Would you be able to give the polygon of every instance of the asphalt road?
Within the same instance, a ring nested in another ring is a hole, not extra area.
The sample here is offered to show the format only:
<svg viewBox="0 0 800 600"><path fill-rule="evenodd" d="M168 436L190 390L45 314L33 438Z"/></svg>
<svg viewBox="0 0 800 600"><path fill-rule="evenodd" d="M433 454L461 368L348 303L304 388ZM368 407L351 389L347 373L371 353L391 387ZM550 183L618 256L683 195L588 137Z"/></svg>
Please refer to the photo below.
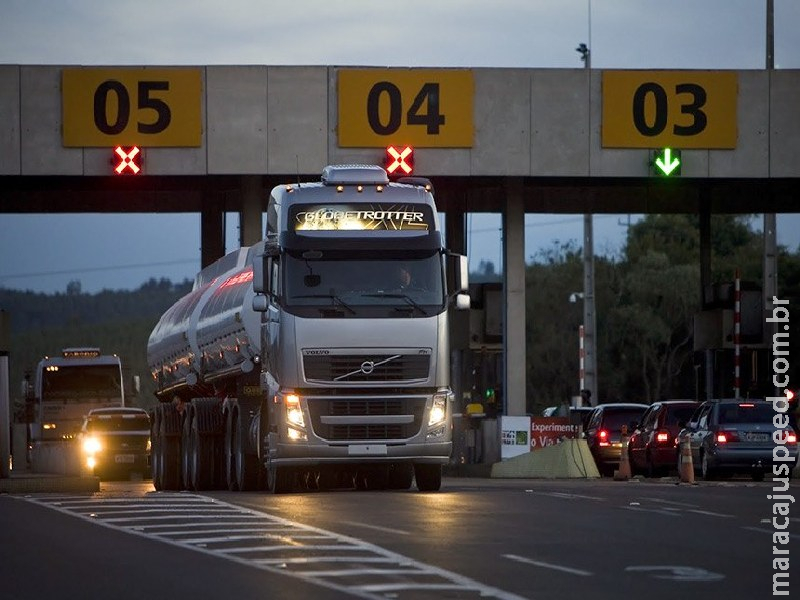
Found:
<svg viewBox="0 0 800 600"><path fill-rule="evenodd" d="M650 600L682 598L770 598L772 594L772 482L728 481L679 486L672 480L614 482L610 480L499 480L446 478L441 493L354 491L305 492L274 496L264 493L156 493L149 482L102 483L100 494L0 496L0 577L3 599L112 598L116 600L170 598L393 598L520 598L541 599L646 597ZM788 551L800 557L800 506L792 505ZM800 590L800 565L790 570L790 590ZM793 482L789 493L800 499L800 484Z"/></svg>

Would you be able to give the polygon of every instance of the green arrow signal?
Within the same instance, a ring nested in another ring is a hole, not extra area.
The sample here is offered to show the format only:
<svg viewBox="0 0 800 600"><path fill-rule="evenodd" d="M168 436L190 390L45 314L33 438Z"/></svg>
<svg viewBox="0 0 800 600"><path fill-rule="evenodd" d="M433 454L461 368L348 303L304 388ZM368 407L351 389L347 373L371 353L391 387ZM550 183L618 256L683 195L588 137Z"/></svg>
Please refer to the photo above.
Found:
<svg viewBox="0 0 800 600"><path fill-rule="evenodd" d="M671 148L665 148L659 157L658 153L654 163L664 176L669 176L679 168L681 164L680 151L676 151L674 157Z"/></svg>

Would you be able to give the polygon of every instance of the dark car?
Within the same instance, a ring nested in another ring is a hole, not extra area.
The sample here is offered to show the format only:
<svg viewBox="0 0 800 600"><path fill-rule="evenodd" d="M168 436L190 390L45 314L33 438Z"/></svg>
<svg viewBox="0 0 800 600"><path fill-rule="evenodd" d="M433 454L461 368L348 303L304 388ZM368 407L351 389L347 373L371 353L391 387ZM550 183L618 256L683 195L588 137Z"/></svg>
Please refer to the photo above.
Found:
<svg viewBox="0 0 800 600"><path fill-rule="evenodd" d="M638 424L649 405L636 403L610 403L598 405L593 410L589 418L585 433L587 443L601 474L611 474L615 468L619 465L622 447L621 438L623 426L628 433L632 432Z"/></svg>
<svg viewBox="0 0 800 600"><path fill-rule="evenodd" d="M666 475L670 469L676 468L677 438L680 431L690 419L701 402L690 400L668 400L653 403L642 416L641 421L630 437L628 449L631 468L634 473L642 473L648 476Z"/></svg>
<svg viewBox="0 0 800 600"><path fill-rule="evenodd" d="M94 409L86 415L78 438L83 454L85 467L91 472L105 479L124 477L129 478L131 474L137 473L148 479L151 475L151 454L150 421L148 413L141 408L110 408Z"/></svg>
<svg viewBox="0 0 800 600"><path fill-rule="evenodd" d="M690 441L693 465L695 470L699 469L704 479L711 480L718 476L742 473L750 474L753 480L761 481L767 471L772 472L774 440L773 433L776 429L773 419L777 414L771 403L763 400L731 400L709 400L700 405L679 435L681 440L687 437ZM797 433L789 427L790 432L785 445L791 458L789 475L796 464L798 454Z"/></svg>

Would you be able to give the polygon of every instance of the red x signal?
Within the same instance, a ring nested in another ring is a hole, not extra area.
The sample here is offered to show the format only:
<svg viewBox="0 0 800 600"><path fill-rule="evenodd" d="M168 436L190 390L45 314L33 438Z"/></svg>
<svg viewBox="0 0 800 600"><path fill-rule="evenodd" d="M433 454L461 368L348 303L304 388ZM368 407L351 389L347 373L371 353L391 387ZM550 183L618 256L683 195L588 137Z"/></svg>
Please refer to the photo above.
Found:
<svg viewBox="0 0 800 600"><path fill-rule="evenodd" d="M141 170L141 152L139 147L124 148L118 145L114 150L115 155L112 159L112 164L114 164L114 172L117 174L138 174Z"/></svg>
<svg viewBox="0 0 800 600"><path fill-rule="evenodd" d="M386 170L389 175L411 175L413 170L413 149L409 146L404 147L401 151L392 146L386 148Z"/></svg>

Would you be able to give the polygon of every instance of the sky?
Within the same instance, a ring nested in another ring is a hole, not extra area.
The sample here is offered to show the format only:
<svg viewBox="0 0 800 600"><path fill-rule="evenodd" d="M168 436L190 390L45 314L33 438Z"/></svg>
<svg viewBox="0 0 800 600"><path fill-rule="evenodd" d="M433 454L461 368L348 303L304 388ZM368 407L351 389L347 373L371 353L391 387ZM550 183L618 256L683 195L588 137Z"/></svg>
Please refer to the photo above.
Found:
<svg viewBox="0 0 800 600"><path fill-rule="evenodd" d="M93 0L1 0L0 5L0 65L330 65L343 66L575 68L583 66L575 47L584 42L590 47L592 69L763 69L766 64L766 0L435 0L407 0L401 4L360 0L271 2L262 0L139 0L133 4ZM95 293L105 289L135 289L152 277L178 281L194 277L199 267L200 215L145 214L127 215L0 215L0 287L48 293L63 292L70 281L80 281L83 292ZM571 242L579 249L583 236L583 218L579 215L527 215L526 220L526 257L530 259L542 249ZM800 69L800 1L775 0L775 69ZM501 265L500 215L474 215L468 222L470 265L475 270L482 259ZM628 223L638 221L640 215L595 215L594 220L595 253L618 254L623 246ZM778 215L778 242L795 250L800 244L800 216ZM226 250L238 247L238 216L226 218Z"/></svg>

